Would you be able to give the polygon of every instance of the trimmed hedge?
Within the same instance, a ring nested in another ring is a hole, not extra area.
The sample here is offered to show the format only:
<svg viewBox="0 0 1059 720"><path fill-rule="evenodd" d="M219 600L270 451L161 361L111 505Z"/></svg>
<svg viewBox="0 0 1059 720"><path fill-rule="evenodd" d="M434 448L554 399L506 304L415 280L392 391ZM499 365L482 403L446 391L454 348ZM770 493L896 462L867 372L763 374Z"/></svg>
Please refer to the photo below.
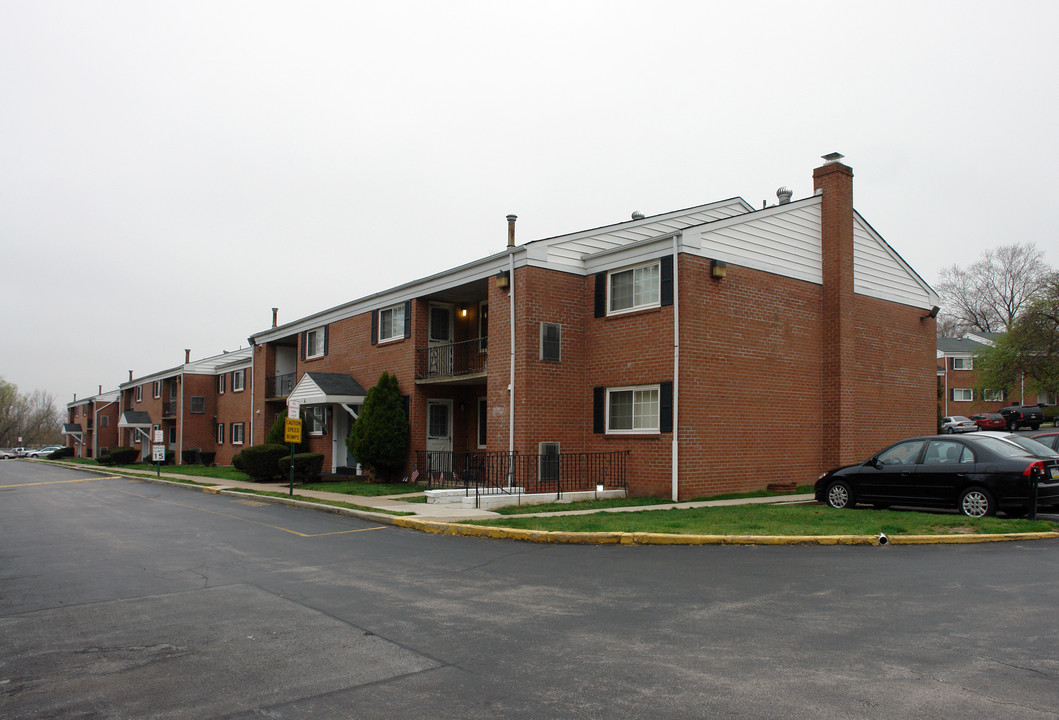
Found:
<svg viewBox="0 0 1059 720"><path fill-rule="evenodd" d="M216 451L203 450L199 452L199 457L202 464L203 465L208 467L213 465L216 455Z"/></svg>
<svg viewBox="0 0 1059 720"><path fill-rule="evenodd" d="M294 480L300 483L318 481L322 470L324 455L319 453L297 453L293 456L294 472ZM278 461L281 477L290 478L291 457L287 455Z"/></svg>
<svg viewBox="0 0 1059 720"><path fill-rule="evenodd" d="M1059 414L1059 405L1043 406L1042 408L1043 416L1045 421L1055 423Z"/></svg>
<svg viewBox="0 0 1059 720"><path fill-rule="evenodd" d="M279 460L284 457L289 455L289 449L282 445L264 444L247 447L233 458L233 467L247 474L255 481L266 481L280 479Z"/></svg>
<svg viewBox="0 0 1059 720"><path fill-rule="evenodd" d="M70 447L64 447L50 453L47 457L53 460L69 457L73 457L75 453L74 448Z"/></svg>
<svg viewBox="0 0 1059 720"><path fill-rule="evenodd" d="M189 465L193 465L199 463L200 459L200 449L196 448L191 449L186 449L181 451L181 456L182 464Z"/></svg>
<svg viewBox="0 0 1059 720"><path fill-rule="evenodd" d="M127 446L113 448L109 454L98 456L97 461L103 465L121 465L133 463L140 457L141 453L140 449Z"/></svg>

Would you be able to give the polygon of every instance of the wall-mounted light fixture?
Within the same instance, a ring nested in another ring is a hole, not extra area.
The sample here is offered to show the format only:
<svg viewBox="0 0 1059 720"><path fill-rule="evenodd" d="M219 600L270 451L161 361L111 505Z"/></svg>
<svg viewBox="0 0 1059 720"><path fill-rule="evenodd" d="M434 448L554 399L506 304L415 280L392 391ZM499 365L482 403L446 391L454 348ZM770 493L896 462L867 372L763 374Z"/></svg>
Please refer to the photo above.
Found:
<svg viewBox="0 0 1059 720"><path fill-rule="evenodd" d="M468 314L468 309L466 305L461 305L459 309L460 315L462 317L466 318Z"/></svg>
<svg viewBox="0 0 1059 720"><path fill-rule="evenodd" d="M724 261L716 260L711 260L710 269L710 274L713 279L722 279L726 277L726 264Z"/></svg>
<svg viewBox="0 0 1059 720"><path fill-rule="evenodd" d="M508 271L501 271L495 276L496 282L496 286L500 289L508 289L510 282L510 277Z"/></svg>
<svg viewBox="0 0 1059 720"><path fill-rule="evenodd" d="M921 322L928 318L936 318L941 308L937 306L933 306L930 311L921 317Z"/></svg>

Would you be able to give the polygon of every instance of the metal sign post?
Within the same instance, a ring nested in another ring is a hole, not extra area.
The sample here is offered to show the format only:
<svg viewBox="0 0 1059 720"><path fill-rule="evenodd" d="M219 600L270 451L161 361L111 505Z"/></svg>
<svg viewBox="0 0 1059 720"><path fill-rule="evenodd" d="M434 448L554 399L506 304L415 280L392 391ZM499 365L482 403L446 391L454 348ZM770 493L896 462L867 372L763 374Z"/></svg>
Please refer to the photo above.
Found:
<svg viewBox="0 0 1059 720"><path fill-rule="evenodd" d="M165 445L156 443L152 445L152 458L156 465L156 476L160 478L160 465L165 459Z"/></svg>
<svg viewBox="0 0 1059 720"><path fill-rule="evenodd" d="M295 445L301 441L302 427L302 420L289 417L285 419L285 441L290 443L290 468L289 495L293 496L294 463Z"/></svg>

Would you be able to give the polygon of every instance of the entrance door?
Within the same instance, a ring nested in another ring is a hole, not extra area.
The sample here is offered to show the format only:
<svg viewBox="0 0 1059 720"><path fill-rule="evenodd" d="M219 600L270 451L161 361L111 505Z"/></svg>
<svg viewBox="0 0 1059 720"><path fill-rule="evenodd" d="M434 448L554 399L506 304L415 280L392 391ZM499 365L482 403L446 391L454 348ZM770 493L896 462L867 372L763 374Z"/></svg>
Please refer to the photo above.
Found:
<svg viewBox="0 0 1059 720"><path fill-rule="evenodd" d="M453 401L449 399L427 400L427 419L426 448L428 456L428 469L449 472L452 468L452 425Z"/></svg>
<svg viewBox="0 0 1059 720"><path fill-rule="evenodd" d="M431 303L429 317L428 346L428 375L450 376L453 372L453 306L448 304Z"/></svg>
<svg viewBox="0 0 1059 720"><path fill-rule="evenodd" d="M333 462L332 472L336 472L338 467L344 467L348 465L348 449L345 441L349 433L349 422L350 418L346 410L340 405L334 405L332 409L332 454Z"/></svg>

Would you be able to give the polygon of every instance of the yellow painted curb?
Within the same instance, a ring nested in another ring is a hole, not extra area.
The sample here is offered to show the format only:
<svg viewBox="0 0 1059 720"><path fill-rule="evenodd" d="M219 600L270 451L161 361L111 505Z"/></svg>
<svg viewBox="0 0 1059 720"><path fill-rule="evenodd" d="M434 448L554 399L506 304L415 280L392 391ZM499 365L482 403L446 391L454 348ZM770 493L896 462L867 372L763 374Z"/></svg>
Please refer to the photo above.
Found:
<svg viewBox="0 0 1059 720"><path fill-rule="evenodd" d="M427 532L468 537L514 540L539 543L647 545L860 545L874 546L885 545L961 544L1046 539L1059 539L1059 532L1023 533L976 535L885 536L878 535L790 536L691 535L637 532L578 532L530 530L454 523L405 517L393 519L393 525Z"/></svg>

